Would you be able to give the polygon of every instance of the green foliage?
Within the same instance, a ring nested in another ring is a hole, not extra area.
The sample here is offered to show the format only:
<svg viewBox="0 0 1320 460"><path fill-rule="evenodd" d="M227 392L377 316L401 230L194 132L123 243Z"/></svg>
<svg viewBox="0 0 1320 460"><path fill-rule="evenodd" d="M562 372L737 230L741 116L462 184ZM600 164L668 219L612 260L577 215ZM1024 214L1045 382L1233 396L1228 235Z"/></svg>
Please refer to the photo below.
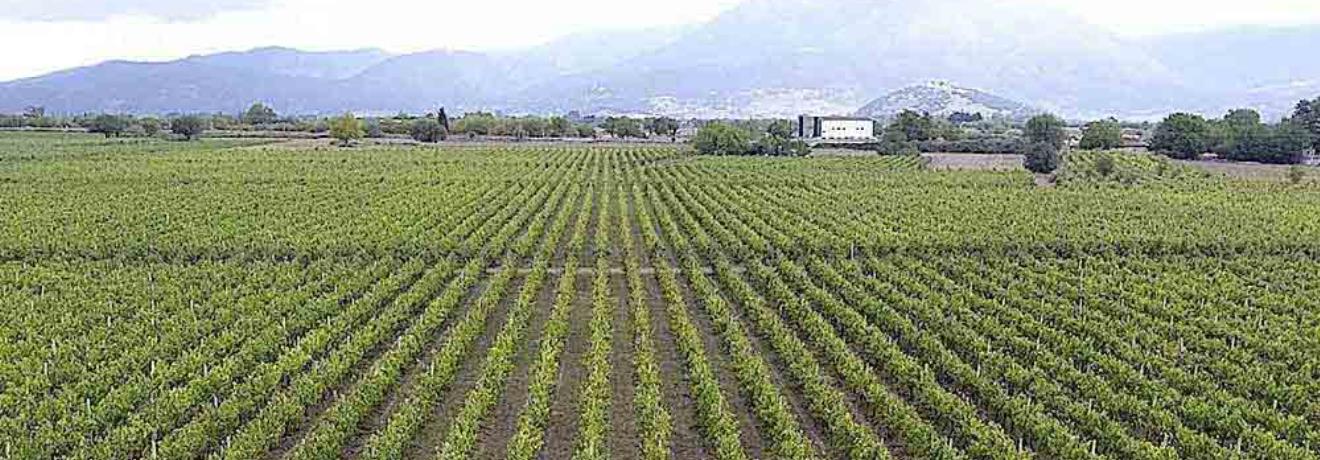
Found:
<svg viewBox="0 0 1320 460"><path fill-rule="evenodd" d="M499 122L493 114L478 112L467 113L454 124L454 132L472 136L481 135L483 136L496 134L497 126Z"/></svg>
<svg viewBox="0 0 1320 460"><path fill-rule="evenodd" d="M332 138L339 141L344 146L348 146L353 141L363 138L365 134L362 122L357 117L350 113L346 113L329 121L329 131Z"/></svg>
<svg viewBox="0 0 1320 460"><path fill-rule="evenodd" d="M1242 127L1235 131L1226 153L1228 159L1238 161L1249 161L1273 164L1295 164L1301 162L1305 154L1312 146L1311 135L1303 128L1291 123L1283 123L1276 125L1258 125Z"/></svg>
<svg viewBox="0 0 1320 460"><path fill-rule="evenodd" d="M900 129L886 129L877 148L877 152L883 155L919 155L920 151L916 142L909 140L904 130Z"/></svg>
<svg viewBox="0 0 1320 460"><path fill-rule="evenodd" d="M1047 174L1052 173L1060 166L1061 156L1060 150L1054 144L1043 142L1028 143L1023 152L1024 158L1024 167L1029 171L1039 174Z"/></svg>
<svg viewBox="0 0 1320 460"><path fill-rule="evenodd" d="M745 155L752 151L751 138L750 134L742 129L723 122L712 122L701 128L693 139L693 145L697 152L704 155Z"/></svg>
<svg viewBox="0 0 1320 460"><path fill-rule="evenodd" d="M364 120L365 137L370 138L381 138L385 136L385 130L380 119L375 117Z"/></svg>
<svg viewBox="0 0 1320 460"><path fill-rule="evenodd" d="M108 138L121 136L127 130L130 125L130 121L128 117L108 114L102 114L95 117L86 127L88 132L101 134Z"/></svg>
<svg viewBox="0 0 1320 460"><path fill-rule="evenodd" d="M1289 122L1296 125L1307 131L1312 139L1312 145L1315 150L1320 151L1320 98L1313 100L1305 100L1301 101L1297 104Z"/></svg>
<svg viewBox="0 0 1320 460"><path fill-rule="evenodd" d="M243 123L251 125L262 125L274 123L278 120L278 114L271 108L262 103L258 102L249 107L240 118Z"/></svg>
<svg viewBox="0 0 1320 460"><path fill-rule="evenodd" d="M597 133L596 128L588 124L580 124L576 126L576 132L578 137L583 138L588 138L593 139L597 137Z"/></svg>
<svg viewBox="0 0 1320 460"><path fill-rule="evenodd" d="M138 125L142 127L143 134L149 137L154 137L158 135L164 127L164 123L160 119L152 117L138 119Z"/></svg>
<svg viewBox="0 0 1320 460"><path fill-rule="evenodd" d="M1083 135L1080 141L1079 148L1089 150L1104 150L1115 149L1121 147L1123 143L1123 129L1117 119L1109 118L1109 119L1092 122L1087 124L1083 130Z"/></svg>
<svg viewBox="0 0 1320 460"><path fill-rule="evenodd" d="M447 134L452 128L451 121L444 107L441 107L436 114L437 122L444 130Z"/></svg>
<svg viewBox="0 0 1320 460"><path fill-rule="evenodd" d="M916 143L917 149L922 152L939 153L964 153L987 154L1013 154L1020 153L1025 145L1023 140L1020 136L998 135L977 135L951 141L939 140L927 141Z"/></svg>
<svg viewBox="0 0 1320 460"><path fill-rule="evenodd" d="M658 136L668 137L674 139L677 135L680 125L678 121L669 117L658 117L648 119L646 123L648 131Z"/></svg>
<svg viewBox="0 0 1320 460"><path fill-rule="evenodd" d="M1305 153L1312 148L1312 137L1305 127L1291 120L1275 125L1262 124L1260 114L1250 109L1238 109L1230 112L1220 120L1209 122L1208 144L1213 152L1224 158L1236 161L1247 161L1278 164L1290 164L1300 162Z"/></svg>
<svg viewBox="0 0 1320 460"><path fill-rule="evenodd" d="M412 138L420 142L433 143L441 141L447 134L441 124L436 120L429 118L424 118L413 121L410 133Z"/></svg>
<svg viewBox="0 0 1320 460"><path fill-rule="evenodd" d="M1223 117L1223 121L1230 126L1235 127L1251 127L1261 124L1262 120L1261 115L1256 111L1252 109L1233 109Z"/></svg>
<svg viewBox="0 0 1320 460"><path fill-rule="evenodd" d="M638 120L627 117L608 117L602 126L605 132L616 138L624 139L629 138L645 138L645 133L642 129L642 124Z"/></svg>
<svg viewBox="0 0 1320 460"><path fill-rule="evenodd" d="M1140 153L1082 151L1070 153L1064 157L1057 180L1060 185L1069 187L1122 186L1144 186L1185 187L1190 188L1203 186L1213 182L1205 180L1213 176L1206 172L1189 166L1179 165L1162 156Z"/></svg>
<svg viewBox="0 0 1320 460"><path fill-rule="evenodd" d="M940 139L950 141L961 137L959 129L947 120L932 116L928 114L923 114L908 110L904 110L884 129L885 133L895 132L902 133L906 140L916 142Z"/></svg>
<svg viewBox="0 0 1320 460"><path fill-rule="evenodd" d="M1116 166L1114 157L1108 154L1104 154L1095 160L1095 169L1098 174L1103 177L1110 177L1115 171Z"/></svg>
<svg viewBox="0 0 1320 460"><path fill-rule="evenodd" d="M565 117L559 116L554 116L549 119L547 125L547 129L553 136L560 137L575 137L578 133L572 122Z"/></svg>
<svg viewBox="0 0 1320 460"><path fill-rule="evenodd" d="M766 136L778 139L790 139L794 137L794 133L793 124L787 120L773 120L766 129L765 134Z"/></svg>
<svg viewBox="0 0 1320 460"><path fill-rule="evenodd" d="M185 140L192 140L197 138L203 134L209 128L209 124L208 120L200 116L192 115L187 115L175 118L170 121L170 128L171 132L177 135L183 136Z"/></svg>
<svg viewBox="0 0 1320 460"><path fill-rule="evenodd" d="M1050 147L1057 152L1065 148L1067 139L1064 129L1066 125L1064 121L1056 116L1049 114L1042 114L1031 118L1027 122L1024 129L1024 136L1028 144L1042 144ZM1028 150L1041 151L1041 149L1028 146Z"/></svg>
<svg viewBox="0 0 1320 460"><path fill-rule="evenodd" d="M1210 145L1210 125L1204 118L1198 115L1183 113L1175 113L1167 117L1157 126L1151 142L1151 149L1174 158L1183 159L1195 159L1207 151Z"/></svg>
<svg viewBox="0 0 1320 460"><path fill-rule="evenodd" d="M793 127L791 123L785 120L775 120L768 125L764 134L754 142L749 153L767 156L805 156L811 154L811 146L804 141L793 139Z"/></svg>

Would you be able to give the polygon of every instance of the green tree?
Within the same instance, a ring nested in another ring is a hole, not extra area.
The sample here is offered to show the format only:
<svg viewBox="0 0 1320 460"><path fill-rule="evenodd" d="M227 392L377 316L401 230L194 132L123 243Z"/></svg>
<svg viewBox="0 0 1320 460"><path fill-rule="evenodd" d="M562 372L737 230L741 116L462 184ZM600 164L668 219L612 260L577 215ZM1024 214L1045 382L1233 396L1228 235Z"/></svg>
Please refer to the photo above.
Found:
<svg viewBox="0 0 1320 460"><path fill-rule="evenodd" d="M153 117L146 117L139 120L138 123L141 127L144 134L149 137L154 137L159 134L163 126L161 120Z"/></svg>
<svg viewBox="0 0 1320 460"><path fill-rule="evenodd" d="M105 114L101 114L92 119L87 127L88 132L101 134L108 138L121 136L129 127L129 121L126 117L115 115Z"/></svg>
<svg viewBox="0 0 1320 460"><path fill-rule="evenodd" d="M443 139L445 133L444 128L437 120L429 118L422 118L413 121L410 133L412 138L420 142L433 143L438 142Z"/></svg>
<svg viewBox="0 0 1320 460"><path fill-rule="evenodd" d="M1246 128L1239 132L1227 154L1228 158L1235 161L1249 161L1273 164L1299 164L1308 150L1312 148L1312 139L1308 131L1295 124L1286 122L1275 125L1258 125Z"/></svg>
<svg viewBox="0 0 1320 460"><path fill-rule="evenodd" d="M609 134L617 138L627 138L631 137L644 138L645 136L640 123L634 119L626 117L608 117L602 128Z"/></svg>
<svg viewBox="0 0 1320 460"><path fill-rule="evenodd" d="M766 134L771 137L787 140L793 138L793 126L791 122L782 119L773 121L766 127Z"/></svg>
<svg viewBox="0 0 1320 460"><path fill-rule="evenodd" d="M562 116L553 116L548 121L548 130L553 136L562 137L572 137L577 134L576 130L573 126L570 120Z"/></svg>
<svg viewBox="0 0 1320 460"><path fill-rule="evenodd" d="M914 142L934 139L936 137L935 130L935 124L930 116L925 114L920 114L910 110L903 110L885 129L886 133L893 131L897 131L902 133L905 140Z"/></svg>
<svg viewBox="0 0 1320 460"><path fill-rule="evenodd" d="M441 107L437 113L437 122L443 129L446 134L451 131L452 128L450 119L448 116L445 108Z"/></svg>
<svg viewBox="0 0 1320 460"><path fill-rule="evenodd" d="M1066 147L1065 121L1051 114L1043 114L1030 118L1025 126L1024 135L1028 144L1044 144L1050 146L1056 153Z"/></svg>
<svg viewBox="0 0 1320 460"><path fill-rule="evenodd" d="M785 147L785 155L797 157L802 157L809 156L813 150L810 144L800 139L795 139L788 141Z"/></svg>
<svg viewBox="0 0 1320 460"><path fill-rule="evenodd" d="M271 107L259 102L250 106L241 117L241 121L246 124L253 125L260 125L273 123L278 120L278 115Z"/></svg>
<svg viewBox="0 0 1320 460"><path fill-rule="evenodd" d="M794 155L800 152L795 152L792 147L801 147L791 145L793 129L792 123L785 120L775 120L766 126L764 135L756 142L755 149L759 154L771 156L777 156Z"/></svg>
<svg viewBox="0 0 1320 460"><path fill-rule="evenodd" d="M1032 172L1040 174L1046 174L1054 172L1058 168L1061 159L1060 150L1053 144L1045 142L1029 142L1023 152L1024 158L1024 167Z"/></svg>
<svg viewBox="0 0 1320 460"><path fill-rule="evenodd" d="M544 118L533 116L518 118L517 121L522 131L529 137L538 138L546 137L549 131L549 124Z"/></svg>
<svg viewBox="0 0 1320 460"><path fill-rule="evenodd" d="M469 135L470 137L490 135L494 134L500 121L492 114L483 112L474 112L465 114L454 123L453 132Z"/></svg>
<svg viewBox="0 0 1320 460"><path fill-rule="evenodd" d="M170 129L172 133L183 136L185 140L194 140L204 133L208 128L208 120L200 116L194 115L187 115L172 119L170 123Z"/></svg>
<svg viewBox="0 0 1320 460"><path fill-rule="evenodd" d="M668 117L659 117L648 120L648 130L658 136L668 137L672 140L676 140L678 130L680 129L680 123L675 119Z"/></svg>
<svg viewBox="0 0 1320 460"><path fill-rule="evenodd" d="M329 124L329 129L331 137L339 141L344 146L348 146L354 140L363 138L364 132L361 121L351 113L345 113L344 115L332 119Z"/></svg>
<svg viewBox="0 0 1320 460"><path fill-rule="evenodd" d="M1174 158L1185 159L1194 159L1206 152L1210 145L1210 125L1204 118L1198 115L1183 113L1176 113L1168 116L1156 127L1151 143L1151 149Z"/></svg>
<svg viewBox="0 0 1320 460"><path fill-rule="evenodd" d="M883 133L879 144L877 148L877 152L882 155L919 155L920 151L916 142L909 140L904 130L900 129L887 129Z"/></svg>
<svg viewBox="0 0 1320 460"><path fill-rule="evenodd" d="M1307 131L1310 135L1314 149L1320 150L1320 98L1311 101L1303 100L1298 103L1289 122Z"/></svg>
<svg viewBox="0 0 1320 460"><path fill-rule="evenodd" d="M1207 144L1208 149L1222 156L1232 156L1240 147L1236 145L1250 137L1259 136L1259 131L1264 128L1259 113L1251 109L1237 109L1229 112L1219 121L1208 121L1209 129Z"/></svg>
<svg viewBox="0 0 1320 460"><path fill-rule="evenodd" d="M751 150L751 136L747 131L724 122L712 122L701 128L693 139L693 145L698 152L705 155L747 155Z"/></svg>
<svg viewBox="0 0 1320 460"><path fill-rule="evenodd" d="M589 124L584 124L576 125L577 136L581 138L591 139L595 139L597 137L597 133L596 128Z"/></svg>
<svg viewBox="0 0 1320 460"><path fill-rule="evenodd" d="M1111 118L1105 120L1101 120L1089 123L1083 128L1083 135L1080 142L1080 148L1090 150L1105 150L1118 148L1122 146L1122 138L1123 130L1117 119Z"/></svg>
<svg viewBox="0 0 1320 460"><path fill-rule="evenodd" d="M1224 116L1224 122L1230 126L1239 127L1252 127L1261 124L1262 120L1261 115L1256 111L1252 109L1234 109Z"/></svg>

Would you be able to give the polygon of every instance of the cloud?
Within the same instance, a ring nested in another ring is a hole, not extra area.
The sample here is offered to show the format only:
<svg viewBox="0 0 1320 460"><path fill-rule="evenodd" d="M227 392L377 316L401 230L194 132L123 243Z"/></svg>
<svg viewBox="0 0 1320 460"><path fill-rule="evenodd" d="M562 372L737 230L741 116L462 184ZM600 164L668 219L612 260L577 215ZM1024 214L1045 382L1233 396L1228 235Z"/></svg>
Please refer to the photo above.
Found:
<svg viewBox="0 0 1320 460"><path fill-rule="evenodd" d="M145 16L173 22L187 22L203 20L225 12L256 10L268 6L272 0L0 0L0 18L16 20L41 22L100 21L119 16Z"/></svg>

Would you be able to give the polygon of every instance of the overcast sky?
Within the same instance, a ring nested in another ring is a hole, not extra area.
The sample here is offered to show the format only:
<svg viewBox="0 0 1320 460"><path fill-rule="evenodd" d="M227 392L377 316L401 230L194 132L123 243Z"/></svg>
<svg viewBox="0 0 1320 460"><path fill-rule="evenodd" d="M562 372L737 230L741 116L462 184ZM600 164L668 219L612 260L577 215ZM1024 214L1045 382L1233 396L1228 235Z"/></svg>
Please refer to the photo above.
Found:
<svg viewBox="0 0 1320 460"><path fill-rule="evenodd" d="M683 24L708 20L741 0L463 0L387 0L353 1L298 0L0 0L0 40L5 50L0 63L0 82L110 59L163 60L194 54L277 45L313 50L347 49L376 47L397 53L441 48L479 50L506 49L535 44L572 32ZM1320 0L1021 0L1048 3L1080 14L1123 35L1132 36L1248 24L1284 25L1320 23Z"/></svg>

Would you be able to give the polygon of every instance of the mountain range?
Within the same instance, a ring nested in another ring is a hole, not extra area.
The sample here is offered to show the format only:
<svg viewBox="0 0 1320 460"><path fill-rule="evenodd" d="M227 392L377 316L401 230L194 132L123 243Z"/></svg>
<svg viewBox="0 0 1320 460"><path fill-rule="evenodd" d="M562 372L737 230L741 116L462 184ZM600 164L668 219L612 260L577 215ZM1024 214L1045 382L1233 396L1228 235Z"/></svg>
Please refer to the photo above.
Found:
<svg viewBox="0 0 1320 460"><path fill-rule="evenodd" d="M661 114L682 117L781 117L801 113L848 114L884 95L928 81L946 81L959 88L976 88L978 94L1079 118L1115 115L1127 118L1152 118L1177 109L1214 114L1240 105L1259 108L1269 116L1282 116L1298 99L1320 96L1320 61L1302 58L1301 52L1320 47L1320 26L1281 28L1241 28L1126 40L1081 18L1035 4L995 0L748 0L705 23L676 28L579 34L529 49L501 52L443 50L397 55L378 50L306 52L276 47L150 63L115 61L0 84L0 113L40 104L52 113L113 112L142 113L197 112L237 112L256 100L268 103L282 113L383 113L429 111L443 105L454 111L490 110L513 113L583 112L605 114Z"/></svg>

